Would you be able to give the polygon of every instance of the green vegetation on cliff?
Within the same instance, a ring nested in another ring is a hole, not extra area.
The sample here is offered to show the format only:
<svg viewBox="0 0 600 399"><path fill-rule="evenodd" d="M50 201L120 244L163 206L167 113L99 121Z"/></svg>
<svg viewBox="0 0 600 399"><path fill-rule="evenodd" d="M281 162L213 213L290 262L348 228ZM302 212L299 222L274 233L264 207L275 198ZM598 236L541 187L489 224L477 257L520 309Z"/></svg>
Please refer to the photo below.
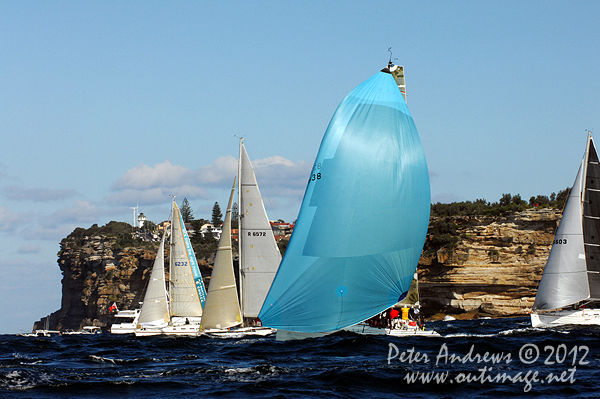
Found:
<svg viewBox="0 0 600 399"><path fill-rule="evenodd" d="M515 212L520 212L532 208L548 208L563 209L571 189L567 188L556 193L552 192L550 196L540 195L530 197L529 202L523 201L520 195L503 194L498 202L491 203L483 199L478 199L474 202L468 201L443 204L439 202L431 205L431 215L427 238L425 245L425 251L434 252L442 248L450 249L456 246L460 239L458 232L459 227L455 222L454 217L461 216L488 216L492 217L505 216Z"/></svg>
<svg viewBox="0 0 600 399"><path fill-rule="evenodd" d="M87 229L79 227L74 229L68 236L61 241L61 243L65 243L69 241L73 242L78 246L82 245L85 237L100 236L112 237L116 238L115 248L136 247L148 246L153 244L145 242L138 238L134 238L132 234L133 230L134 230L130 224L123 222L112 221L101 227L96 224Z"/></svg>

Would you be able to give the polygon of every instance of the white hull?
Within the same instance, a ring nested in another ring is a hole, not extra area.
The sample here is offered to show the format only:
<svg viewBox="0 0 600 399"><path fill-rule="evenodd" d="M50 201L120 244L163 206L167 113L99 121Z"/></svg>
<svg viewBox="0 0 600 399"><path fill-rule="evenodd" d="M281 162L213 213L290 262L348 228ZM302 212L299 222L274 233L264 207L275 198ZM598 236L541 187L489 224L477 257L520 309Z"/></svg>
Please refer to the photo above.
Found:
<svg viewBox="0 0 600 399"><path fill-rule="evenodd" d="M135 337L144 336L156 336L160 335L165 336L188 336L195 337L205 334L200 331L200 324L190 324L188 325L181 325L152 328L144 328L135 330Z"/></svg>
<svg viewBox="0 0 600 399"><path fill-rule="evenodd" d="M50 330L35 330L34 332L30 333L21 333L17 334L18 336L35 337L49 337L53 335L60 335L60 331Z"/></svg>
<svg viewBox="0 0 600 399"><path fill-rule="evenodd" d="M416 336L423 337L441 337L440 334L433 330L421 330L417 328L408 327L398 328L378 328L369 326L368 324L363 322L345 328L341 330L321 333L311 333L282 330L277 330L277 341L300 340L310 338L318 338L340 331L346 331L364 335L386 335L398 337L412 337Z"/></svg>
<svg viewBox="0 0 600 399"><path fill-rule="evenodd" d="M344 328L343 331L348 331L364 335L387 335L401 337L421 336L428 337L440 337L440 334L433 330L422 330L416 327L390 328L382 328L372 327L365 323L358 323L358 324Z"/></svg>
<svg viewBox="0 0 600 399"><path fill-rule="evenodd" d="M537 313L531 313L531 319L532 327L548 328L549 327L556 327L568 325L587 325L592 326L596 325L600 326L600 309L581 309L577 310L564 310L551 312Z"/></svg>
<svg viewBox="0 0 600 399"><path fill-rule="evenodd" d="M112 325L110 330L111 334L130 334L135 333L136 328L136 324L134 323L122 323L118 324L114 324Z"/></svg>
<svg viewBox="0 0 600 399"><path fill-rule="evenodd" d="M133 310L124 310L118 311L114 318L123 318L128 319L130 321L116 324L112 324L110 331L113 334L133 334L135 331L141 310L142 309L137 309Z"/></svg>
<svg viewBox="0 0 600 399"><path fill-rule="evenodd" d="M265 327L239 327L241 328L221 329L210 329L204 330L205 334L211 337L218 338L242 338L250 336L254 336L255 337L259 336L261 337L268 336L275 333L277 331L271 328Z"/></svg>

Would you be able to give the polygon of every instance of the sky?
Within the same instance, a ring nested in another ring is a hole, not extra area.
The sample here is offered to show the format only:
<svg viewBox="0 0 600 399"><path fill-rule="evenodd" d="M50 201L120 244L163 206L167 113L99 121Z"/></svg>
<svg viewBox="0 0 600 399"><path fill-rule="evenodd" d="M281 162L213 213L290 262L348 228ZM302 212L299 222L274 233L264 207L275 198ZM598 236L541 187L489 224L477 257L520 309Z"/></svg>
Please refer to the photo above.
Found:
<svg viewBox="0 0 600 399"><path fill-rule="evenodd" d="M585 147L586 131L600 132L600 43L596 27L600 2L528 1L483 2L471 1L231 1L38 1L0 2L0 281L0 335L32 330L33 322L60 308L62 275L56 262L61 240L76 228L117 221L133 223L133 208L137 206L154 223L168 219L170 196L175 195L178 203L187 198L196 218L210 219L215 201L225 207L236 171L240 137L244 137L270 220L295 221L322 136L337 106L348 92L387 65L391 53L395 63L405 66L408 105L420 135L428 163L433 203L473 200L498 201L504 193L520 194L522 198L556 192L572 185Z"/></svg>

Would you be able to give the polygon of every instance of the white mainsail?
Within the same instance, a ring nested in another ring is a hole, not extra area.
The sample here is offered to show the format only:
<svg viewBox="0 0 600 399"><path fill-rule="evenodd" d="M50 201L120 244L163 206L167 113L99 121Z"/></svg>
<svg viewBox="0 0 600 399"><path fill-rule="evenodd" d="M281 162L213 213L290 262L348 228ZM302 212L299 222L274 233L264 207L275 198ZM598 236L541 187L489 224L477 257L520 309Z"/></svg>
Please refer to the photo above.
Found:
<svg viewBox="0 0 600 399"><path fill-rule="evenodd" d="M272 229L267 216L252 165L247 154L244 144L243 139L240 139L240 150L238 171L239 181L239 236L241 296L241 305L243 317L256 318L262 306L281 261L281 254L277 246Z"/></svg>
<svg viewBox="0 0 600 399"><path fill-rule="evenodd" d="M156 327L165 326L169 321L169 316L164 266L164 243L166 231L162 238L153 266L139 317L138 324L142 327Z"/></svg>
<svg viewBox="0 0 600 399"><path fill-rule="evenodd" d="M202 315L202 307L192 270L192 260L189 258L196 255L190 254L184 240L184 232L185 226L182 226L182 220L179 214L179 210L173 198L172 207L171 240L170 259L170 300L171 304L170 308L171 316L193 317Z"/></svg>
<svg viewBox="0 0 600 399"><path fill-rule="evenodd" d="M242 322L239 303L232 256L231 227L231 211L235 187L235 179L231 193L221 234L215 259L206 301L202 318L202 327L210 329L219 329L226 328L238 325Z"/></svg>
<svg viewBox="0 0 600 399"><path fill-rule="evenodd" d="M596 150L591 134L589 134L585 154L578 171L576 179L566 204L544 272L535 300L534 309L551 310L573 305L585 300L598 300L600 295L599 270L600 220L599 198L600 194L600 167Z"/></svg>

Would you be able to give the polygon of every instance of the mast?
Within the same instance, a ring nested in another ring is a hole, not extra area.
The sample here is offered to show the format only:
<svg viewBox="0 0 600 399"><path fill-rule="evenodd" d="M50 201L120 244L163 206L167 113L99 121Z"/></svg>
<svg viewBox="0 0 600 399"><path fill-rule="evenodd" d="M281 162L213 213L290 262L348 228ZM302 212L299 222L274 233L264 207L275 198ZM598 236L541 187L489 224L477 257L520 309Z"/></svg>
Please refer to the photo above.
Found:
<svg viewBox="0 0 600 399"><path fill-rule="evenodd" d="M171 302L172 296L173 283L172 278L173 275L172 270L173 265L174 243L173 241L174 233L173 229L174 225L174 212L175 196L173 196L171 205L170 226L170 236L169 241L170 245L169 258L169 284L168 299L169 307L168 305L169 323L170 323L173 315L172 310Z"/></svg>
<svg viewBox="0 0 600 399"><path fill-rule="evenodd" d="M588 132L588 137L586 145L586 149L584 157L584 166L582 184L581 190L582 190L581 196L580 200L582 205L586 202L587 198L586 194L587 182L587 173L589 158L590 147L591 141L591 132ZM581 208L582 216L583 214L583 205Z"/></svg>
<svg viewBox="0 0 600 399"><path fill-rule="evenodd" d="M239 294L240 312L242 320L242 326L246 325L245 324L244 316L243 285L242 262L242 233L241 229L242 223L242 219L244 216L242 210L241 194L242 186L242 178L241 174L242 168L242 156L243 136L239 142L238 172L238 177L237 181L238 189L238 263L239 285Z"/></svg>

